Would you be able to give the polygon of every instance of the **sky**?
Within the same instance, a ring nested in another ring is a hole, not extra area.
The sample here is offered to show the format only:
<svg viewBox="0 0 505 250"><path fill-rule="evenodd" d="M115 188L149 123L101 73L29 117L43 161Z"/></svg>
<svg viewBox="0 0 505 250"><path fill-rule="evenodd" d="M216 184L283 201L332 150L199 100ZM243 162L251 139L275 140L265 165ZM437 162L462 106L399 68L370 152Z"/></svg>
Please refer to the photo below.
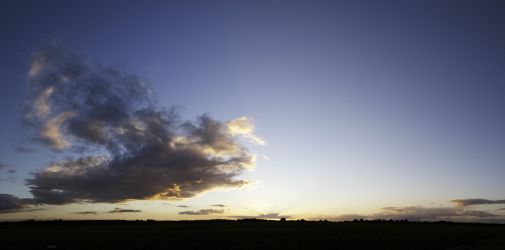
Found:
<svg viewBox="0 0 505 250"><path fill-rule="evenodd" d="M0 220L35 219L152 219L161 220L263 218L317 219L388 218L394 219L505 222L505 70L505 3L500 1L87 1L3 1L0 5L0 138Z"/></svg>

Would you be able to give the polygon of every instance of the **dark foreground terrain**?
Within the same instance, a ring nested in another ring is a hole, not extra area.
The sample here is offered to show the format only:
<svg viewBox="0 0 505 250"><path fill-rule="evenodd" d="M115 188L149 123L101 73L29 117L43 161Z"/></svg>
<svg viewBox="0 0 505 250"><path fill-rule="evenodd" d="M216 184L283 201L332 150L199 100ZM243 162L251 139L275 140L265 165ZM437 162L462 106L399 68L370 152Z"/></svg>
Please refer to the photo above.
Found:
<svg viewBox="0 0 505 250"><path fill-rule="evenodd" d="M0 250L14 249L505 249L505 225L445 223L373 222L312 222L290 221L284 222L247 220L249 221L191 221L169 222L147 221L44 221L6 222L0 223Z"/></svg>

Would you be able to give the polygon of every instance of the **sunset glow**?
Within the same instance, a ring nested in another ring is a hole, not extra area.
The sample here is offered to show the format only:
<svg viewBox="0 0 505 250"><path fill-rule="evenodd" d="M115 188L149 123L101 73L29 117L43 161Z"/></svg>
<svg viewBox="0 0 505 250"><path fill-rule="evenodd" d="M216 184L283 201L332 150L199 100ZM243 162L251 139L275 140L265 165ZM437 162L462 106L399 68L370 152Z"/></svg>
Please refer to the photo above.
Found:
<svg viewBox="0 0 505 250"><path fill-rule="evenodd" d="M505 59L504 4L498 1L289 1L158 1L146 3L138 1L13 1L0 4L2 51L0 59L0 107L2 118L0 148L0 220L51 219L85 220L89 219L166 220L235 219L298 220L406 219L416 221L451 221L505 223Z"/></svg>

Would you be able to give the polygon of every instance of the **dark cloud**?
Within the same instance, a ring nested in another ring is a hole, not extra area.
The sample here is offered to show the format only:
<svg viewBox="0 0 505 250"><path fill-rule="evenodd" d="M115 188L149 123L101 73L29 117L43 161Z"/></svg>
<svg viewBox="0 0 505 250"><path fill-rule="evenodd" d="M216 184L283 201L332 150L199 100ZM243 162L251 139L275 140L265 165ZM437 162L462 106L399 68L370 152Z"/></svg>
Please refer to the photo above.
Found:
<svg viewBox="0 0 505 250"><path fill-rule="evenodd" d="M124 213L139 212L143 212L140 210L130 209L126 209L116 208L106 213Z"/></svg>
<svg viewBox="0 0 505 250"><path fill-rule="evenodd" d="M219 214L224 213L224 210L208 209L200 209L202 210L194 211L184 211L178 213L181 215L202 215Z"/></svg>
<svg viewBox="0 0 505 250"><path fill-rule="evenodd" d="M35 209L29 206L32 204L30 199L22 199L12 195L8 194L0 194L0 213L15 212L28 211L39 210L41 209Z"/></svg>
<svg viewBox="0 0 505 250"><path fill-rule="evenodd" d="M12 174L16 173L16 170L14 169L9 169L7 172L7 173Z"/></svg>
<svg viewBox="0 0 505 250"><path fill-rule="evenodd" d="M98 213L95 211L82 211L80 212L76 212L72 214L87 215L95 215Z"/></svg>
<svg viewBox="0 0 505 250"><path fill-rule="evenodd" d="M182 208L188 208L191 206L183 205L177 205L177 207Z"/></svg>
<svg viewBox="0 0 505 250"><path fill-rule="evenodd" d="M71 158L50 164L44 169L35 173L27 182L34 197L34 202L44 204L63 204L77 202L120 202L133 199L179 199L192 197L205 191L220 187L239 187L249 182L237 178L245 171L255 165L255 156L242 145L243 140L264 145L263 140L254 136L254 126L249 118L243 117L227 122L218 121L207 115L201 115L194 121L184 121L179 118L177 107L168 109L157 107L148 84L137 76L124 73L115 68L102 66L91 62L86 57L55 44L50 44L35 52L29 73L29 89L25 119L25 123L37 133L35 140L57 152L95 153L77 158Z"/></svg>
<svg viewBox="0 0 505 250"><path fill-rule="evenodd" d="M214 204L210 206L219 207L226 207L226 205L220 204Z"/></svg>
<svg viewBox="0 0 505 250"><path fill-rule="evenodd" d="M454 199L456 200L451 200L455 205L460 206L481 205L498 204L505 204L505 200L497 200L479 199Z"/></svg>
<svg viewBox="0 0 505 250"><path fill-rule="evenodd" d="M14 196L9 194L0 194L0 211L4 211L11 210L20 209L24 207L24 205L22 202L22 200L17 197Z"/></svg>
<svg viewBox="0 0 505 250"><path fill-rule="evenodd" d="M14 148L14 152L17 153L21 154L34 153L38 151L36 149L28 148L21 146L17 146L15 147Z"/></svg>
<svg viewBox="0 0 505 250"><path fill-rule="evenodd" d="M228 216L232 218L243 219L274 219L287 218L291 218L291 216L287 215L283 215L276 213L269 213L267 214L260 214L256 216L245 216L241 215L235 216Z"/></svg>

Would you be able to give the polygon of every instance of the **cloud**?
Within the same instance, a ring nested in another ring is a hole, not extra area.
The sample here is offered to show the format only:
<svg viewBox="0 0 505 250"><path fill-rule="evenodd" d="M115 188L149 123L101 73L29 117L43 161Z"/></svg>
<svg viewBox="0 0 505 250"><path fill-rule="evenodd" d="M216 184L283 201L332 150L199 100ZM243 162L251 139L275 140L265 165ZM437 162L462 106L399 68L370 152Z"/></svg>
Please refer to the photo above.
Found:
<svg viewBox="0 0 505 250"><path fill-rule="evenodd" d="M185 205L177 205L177 207L182 208L189 208L189 206Z"/></svg>
<svg viewBox="0 0 505 250"><path fill-rule="evenodd" d="M0 178L0 181L4 182L3 181L7 182L7 181L9 182L16 183L16 178L13 176L9 176L6 178Z"/></svg>
<svg viewBox="0 0 505 250"><path fill-rule="evenodd" d="M289 218L292 216L285 215L281 215L277 213L270 213L268 214L261 214L257 216L256 217L256 218L261 219L276 219L285 218Z"/></svg>
<svg viewBox="0 0 505 250"><path fill-rule="evenodd" d="M95 215L98 213L95 211L82 211L80 212L75 212L72 214L87 215Z"/></svg>
<svg viewBox="0 0 505 250"><path fill-rule="evenodd" d="M0 161L0 170L6 168L8 168L10 166Z"/></svg>
<svg viewBox="0 0 505 250"><path fill-rule="evenodd" d="M143 212L140 210L130 209L126 209L116 208L106 213L126 213L139 212Z"/></svg>
<svg viewBox="0 0 505 250"><path fill-rule="evenodd" d="M220 204L214 204L210 206L219 207L226 207L226 205Z"/></svg>
<svg viewBox="0 0 505 250"><path fill-rule="evenodd" d="M34 153L38 151L36 149L28 148L21 146L17 146L13 148L15 153L23 154Z"/></svg>
<svg viewBox="0 0 505 250"><path fill-rule="evenodd" d="M368 219L369 217L369 215L356 214L341 214L343 215L331 216L322 216L311 218L311 220L320 220L339 221L351 221L357 219Z"/></svg>
<svg viewBox="0 0 505 250"><path fill-rule="evenodd" d="M178 213L181 215L202 215L219 214L224 213L224 210L208 209L200 209L202 210L194 211L184 211Z"/></svg>
<svg viewBox="0 0 505 250"><path fill-rule="evenodd" d="M10 165L0 162L0 170L6 169L8 168L11 168L7 170L5 171L9 174L13 174L16 173L16 169L12 168L9 167L11 167Z"/></svg>
<svg viewBox="0 0 505 250"><path fill-rule="evenodd" d="M449 221L470 222L501 223L505 222L505 218L503 215L490 213L489 211L475 210L469 210L465 208L465 206L478 204L502 204L497 200L493 201L481 199L469 199L465 200L451 200L457 206L451 207L434 207L414 206L392 207L387 207L381 208L379 212L366 215L364 214L347 214L335 216L320 216L311 219L318 220L347 221L358 219L373 220L384 219L419 221L438 221L442 220Z"/></svg>
<svg viewBox="0 0 505 250"><path fill-rule="evenodd" d="M496 215L487 212L481 211L470 211L452 207L433 207L411 206L407 206L405 207L388 207L382 208L382 212L372 215L371 218L382 219L404 219L416 221L431 221L435 220L456 219L462 219L470 217L480 218L495 217Z"/></svg>
<svg viewBox="0 0 505 250"><path fill-rule="evenodd" d="M31 209L30 210L31 200L29 199L22 199L12 195L8 194L0 194L0 213L16 212L27 211L31 211L35 209Z"/></svg>
<svg viewBox="0 0 505 250"><path fill-rule="evenodd" d="M497 200L479 199L454 199L456 200L451 200L455 205L460 206L481 205L496 204L505 204L505 200Z"/></svg>
<svg viewBox="0 0 505 250"><path fill-rule="evenodd" d="M255 130L255 126L251 118L247 117L240 117L238 118L233 120L227 123L228 129L231 135L238 135L242 136L246 139L255 144L262 145L266 145L266 141L263 139L259 137L254 134Z"/></svg>
<svg viewBox="0 0 505 250"><path fill-rule="evenodd" d="M193 197L203 192L217 188L243 186L249 182L238 177L253 166L257 157L240 143L245 140L258 144L265 144L264 140L254 135L254 125L250 118L242 117L229 121L218 121L205 114L192 121L184 121L179 118L179 109L158 107L148 83L135 75L127 74L115 68L96 64L80 54L52 43L35 52L28 75L29 85L25 122L36 133L35 140L55 152L69 153L80 152L87 155L54 162L36 173L26 181L34 197L33 203L46 204L64 204L78 202L101 202L112 203L138 199L180 199Z"/></svg>
<svg viewBox="0 0 505 250"><path fill-rule="evenodd" d="M23 208L24 206L21 199L19 199L19 198L9 194L0 194L0 211L10 210Z"/></svg>
<svg viewBox="0 0 505 250"><path fill-rule="evenodd" d="M434 207L412 206L407 206L403 207L383 207L380 212L367 215L353 214L346 214L337 216L325 217L319 217L314 219L325 219L335 221L348 221L356 219L364 219L369 220L384 219L403 220L405 219L411 221L438 221L442 220L455 221L471 221L494 222L500 222L505 221L505 218L503 218L498 215L483 211L469 210L465 210L459 207Z"/></svg>
<svg viewBox="0 0 505 250"><path fill-rule="evenodd" d="M0 181L5 181L16 182L16 178L12 175L16 173L16 169L12 168L11 166L0 161L0 171L4 170L11 176L7 176L7 178L0 178ZM11 169L8 169L9 168Z"/></svg>
<svg viewBox="0 0 505 250"><path fill-rule="evenodd" d="M291 218L291 216L287 215L283 215L276 213L269 213L267 214L260 214L256 216L247 216L243 215L233 216L228 216L232 218L243 219L274 219L287 218Z"/></svg>

